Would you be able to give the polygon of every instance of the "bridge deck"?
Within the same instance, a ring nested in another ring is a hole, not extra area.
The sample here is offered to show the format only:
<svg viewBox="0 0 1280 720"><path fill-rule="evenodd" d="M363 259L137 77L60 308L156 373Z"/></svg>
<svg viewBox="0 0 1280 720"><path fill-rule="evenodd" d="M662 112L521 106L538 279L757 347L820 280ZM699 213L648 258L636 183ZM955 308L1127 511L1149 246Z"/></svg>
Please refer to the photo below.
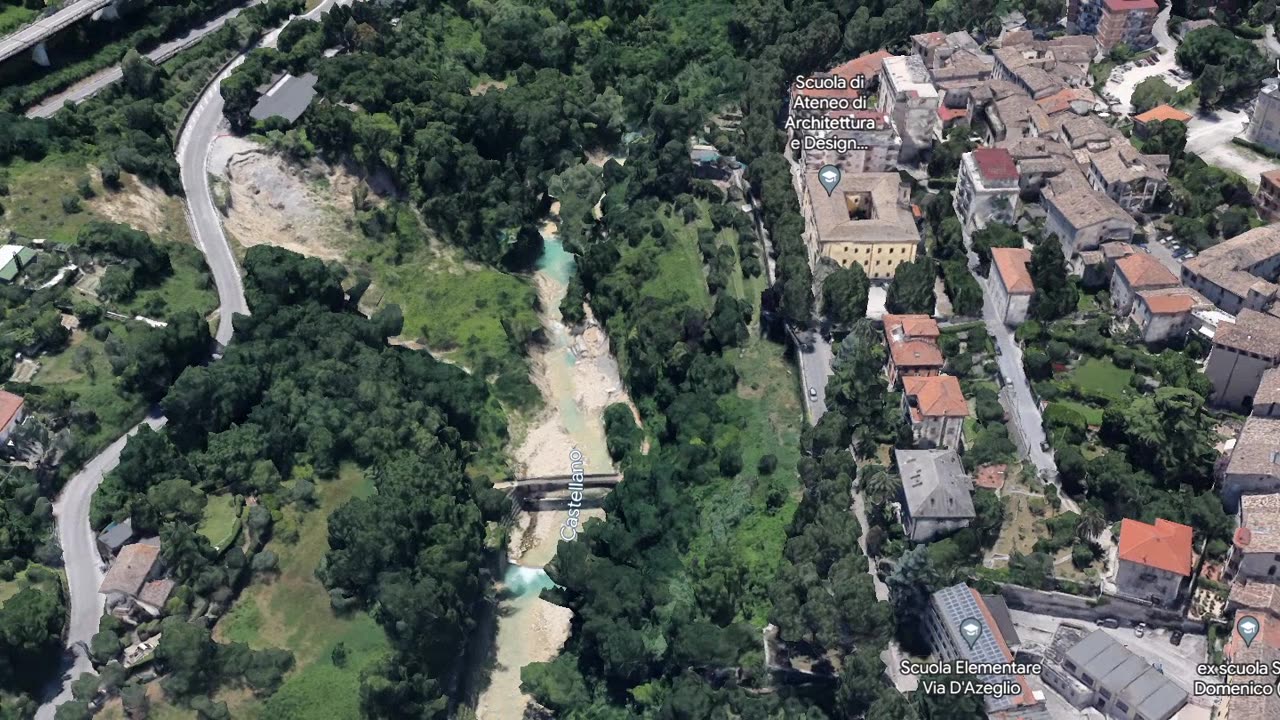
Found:
<svg viewBox="0 0 1280 720"><path fill-rule="evenodd" d="M5 61L49 38L54 34L79 21L113 2L113 0L76 0L54 14L40 19L0 39L0 63Z"/></svg>

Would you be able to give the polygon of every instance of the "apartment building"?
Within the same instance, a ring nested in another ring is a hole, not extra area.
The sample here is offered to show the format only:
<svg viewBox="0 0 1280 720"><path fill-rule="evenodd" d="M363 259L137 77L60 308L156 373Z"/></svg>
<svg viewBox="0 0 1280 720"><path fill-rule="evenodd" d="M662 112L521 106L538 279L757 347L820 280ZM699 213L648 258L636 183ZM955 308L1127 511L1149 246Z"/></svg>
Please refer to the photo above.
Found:
<svg viewBox="0 0 1280 720"><path fill-rule="evenodd" d="M1276 152L1280 152L1280 83L1273 79L1266 84L1257 97L1246 134L1247 139Z"/></svg>
<svg viewBox="0 0 1280 720"><path fill-rule="evenodd" d="M1221 486L1225 505L1232 510L1240 507L1241 498L1254 494L1269 495L1280 493L1280 369L1273 368L1266 371L1257 387L1252 409L1231 452L1223 477Z"/></svg>
<svg viewBox="0 0 1280 720"><path fill-rule="evenodd" d="M1051 186L1041 194L1047 215L1046 220L1046 230L1057 236L1068 258L1082 251L1096 249L1105 242L1114 241L1129 242L1138 226L1132 217L1111 198L1090 187L1071 187L1062 192Z"/></svg>
<svg viewBox="0 0 1280 720"><path fill-rule="evenodd" d="M1088 177L1091 186L1107 195L1128 212L1137 213L1149 210L1154 203L1157 195L1167 184L1167 174L1169 159L1167 155L1149 155L1141 153L1128 143L1114 142L1109 148L1089 154Z"/></svg>
<svg viewBox="0 0 1280 720"><path fill-rule="evenodd" d="M903 410L911 427L916 446L924 448L943 448L960 451L962 444L964 419L969 416L968 404L957 379L949 375L911 376L903 378Z"/></svg>
<svg viewBox="0 0 1280 720"><path fill-rule="evenodd" d="M1120 316L1128 316L1132 310L1135 297L1141 292L1180 287L1179 279L1148 253L1139 252L1121 258L1115 262L1110 288L1111 298L1115 313Z"/></svg>
<svg viewBox="0 0 1280 720"><path fill-rule="evenodd" d="M1013 158L1007 150L1000 148L979 148L962 156L953 199L953 206L967 231L974 232L987 226L989 222L1006 223L1013 222L1018 204L1019 174Z"/></svg>
<svg viewBox="0 0 1280 720"><path fill-rule="evenodd" d="M885 57L882 61L879 79L878 109L889 117L902 137L902 161L909 162L916 160L923 153L931 148L937 125L940 121L938 113L942 97L931 81L923 60L918 55Z"/></svg>
<svg viewBox="0 0 1280 720"><path fill-rule="evenodd" d="M1101 0L1101 14L1094 34L1102 51L1109 52L1122 43L1133 49L1143 49L1156 44L1152 32L1159 8L1155 0Z"/></svg>

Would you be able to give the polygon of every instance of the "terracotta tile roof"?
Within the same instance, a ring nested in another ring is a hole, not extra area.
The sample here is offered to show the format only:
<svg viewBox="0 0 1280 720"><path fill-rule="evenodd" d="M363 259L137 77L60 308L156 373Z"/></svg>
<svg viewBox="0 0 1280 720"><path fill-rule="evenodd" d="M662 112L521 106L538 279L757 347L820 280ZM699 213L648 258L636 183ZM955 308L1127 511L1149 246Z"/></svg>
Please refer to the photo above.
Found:
<svg viewBox="0 0 1280 720"><path fill-rule="evenodd" d="M1153 315L1175 315L1189 313L1195 305L1195 301L1191 295L1186 293L1174 294L1163 294L1147 291L1149 292L1139 292L1138 296Z"/></svg>
<svg viewBox="0 0 1280 720"><path fill-rule="evenodd" d="M1134 289L1153 289L1179 285L1178 279L1158 261L1145 253L1137 253L1116 260L1116 269L1124 278L1130 287Z"/></svg>
<svg viewBox="0 0 1280 720"><path fill-rule="evenodd" d="M1193 530L1188 526L1158 518L1153 526L1127 517L1122 521L1119 544L1119 559L1178 574L1187 578L1191 575Z"/></svg>
<svg viewBox="0 0 1280 720"><path fill-rule="evenodd" d="M1049 115L1053 115L1070 110L1073 103L1087 103L1091 106L1098 101L1091 90L1083 88L1066 88L1035 102Z"/></svg>
<svg viewBox="0 0 1280 720"><path fill-rule="evenodd" d="M939 105L937 112L938 116L944 123L952 120L967 117L967 110L963 108L955 109L949 108L944 105Z"/></svg>
<svg viewBox="0 0 1280 720"><path fill-rule="evenodd" d="M915 409L919 410L920 417L967 417L969 413L968 405L957 379L949 375L916 377L912 376L903 378L904 392L908 397L915 399Z"/></svg>
<svg viewBox="0 0 1280 720"><path fill-rule="evenodd" d="M884 319L886 340L893 364L899 367L942 367L944 362L936 343L940 333L936 322L930 317L923 315L886 315Z"/></svg>
<svg viewBox="0 0 1280 720"><path fill-rule="evenodd" d="M142 602L157 608L162 608L169 598L175 586L175 580L165 578L145 583L138 594L138 600Z"/></svg>
<svg viewBox="0 0 1280 720"><path fill-rule="evenodd" d="M1024 248L991 248L993 264L1009 294L1033 294L1035 287L1027 267L1031 257L1031 252Z"/></svg>
<svg viewBox="0 0 1280 720"><path fill-rule="evenodd" d="M866 88L859 90L852 87L844 90L832 89L812 89L796 90L797 93L807 97L823 98L840 97L854 98L875 84L883 59L895 56L884 50L879 50L848 61L829 70L827 74L842 77L849 81L851 85L854 78L862 75L865 79Z"/></svg>
<svg viewBox="0 0 1280 720"><path fill-rule="evenodd" d="M1188 122L1193 116L1166 104L1162 104L1155 107L1134 117L1135 121L1141 123L1156 121L1172 120L1180 122Z"/></svg>
<svg viewBox="0 0 1280 720"><path fill-rule="evenodd" d="M142 543L134 543L121 549L104 578L99 590L103 594L118 592L134 596L139 592L158 559L159 546Z"/></svg>
<svg viewBox="0 0 1280 720"><path fill-rule="evenodd" d="M1260 175L1261 178L1266 180L1273 184L1280 184L1280 169L1265 172Z"/></svg>
<svg viewBox="0 0 1280 720"><path fill-rule="evenodd" d="M0 429L7 428L14 419L21 411L24 405L24 398L15 394L0 389Z"/></svg>
<svg viewBox="0 0 1280 720"><path fill-rule="evenodd" d="M1133 10L1156 10L1158 7L1156 0L1103 0L1107 10L1114 12L1127 12Z"/></svg>
<svg viewBox="0 0 1280 720"><path fill-rule="evenodd" d="M1019 177L1017 168L1012 156L1007 149L1000 148L979 148L972 151L974 162L983 178L987 180L1015 180Z"/></svg>

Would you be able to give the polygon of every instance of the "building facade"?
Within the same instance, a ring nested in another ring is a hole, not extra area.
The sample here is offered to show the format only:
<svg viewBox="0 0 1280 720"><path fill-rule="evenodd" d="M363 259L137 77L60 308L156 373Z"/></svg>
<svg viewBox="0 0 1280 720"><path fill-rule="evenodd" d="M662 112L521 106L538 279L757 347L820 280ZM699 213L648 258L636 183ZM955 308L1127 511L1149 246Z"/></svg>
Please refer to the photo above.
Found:
<svg viewBox="0 0 1280 720"><path fill-rule="evenodd" d="M903 377L903 409L909 421L917 447L960 450L962 446L962 433L964 419L969 416L968 405L957 379L949 375L935 375L937 376Z"/></svg>
<svg viewBox="0 0 1280 720"><path fill-rule="evenodd" d="M1010 223L1014 220L1018 204L1019 180L1018 170L1010 153L1003 148L979 148L962 156L953 202L954 208L961 219L966 231L973 232L986 227L989 222Z"/></svg>
<svg viewBox="0 0 1280 720"><path fill-rule="evenodd" d="M1280 218L1280 170L1273 170L1260 174L1259 187L1254 196L1255 205L1259 213L1267 220L1274 221Z"/></svg>
<svg viewBox="0 0 1280 720"><path fill-rule="evenodd" d="M1030 304L1035 288L1028 269L1031 255L1030 251L1023 248L991 248L992 264L991 281L989 285L997 312L1005 324L1016 327L1026 321Z"/></svg>
<svg viewBox="0 0 1280 720"><path fill-rule="evenodd" d="M1193 556L1192 545L1193 532L1190 527L1158 518L1153 525L1126 518L1121 522L1117 570L1115 578L1116 594L1152 603L1162 607L1171 607L1177 604L1183 589L1191 576Z"/></svg>
<svg viewBox="0 0 1280 720"><path fill-rule="evenodd" d="M1046 230L1057 236L1067 257L1071 257L1082 251L1096 249L1103 243L1113 241L1129 242L1138 226L1133 218L1110 198L1089 187L1069 189L1062 191L1047 189L1043 196L1046 213Z"/></svg>
<svg viewBox="0 0 1280 720"><path fill-rule="evenodd" d="M805 233L812 267L824 256L843 267L858 263L872 281L891 280L899 264L914 261L921 241L905 187L896 173L843 174L837 186L829 194L820 182L818 170L805 173L802 209L806 219Z"/></svg>
<svg viewBox="0 0 1280 720"><path fill-rule="evenodd" d="M1252 310L1245 310L1237 316L1235 323L1224 323L1214 335L1212 347L1205 370L1213 386L1211 402L1222 407L1246 409L1251 406L1266 371L1280 365L1280 318Z"/></svg>
<svg viewBox="0 0 1280 720"><path fill-rule="evenodd" d="M1247 140L1263 146L1275 152L1280 152L1280 85L1273 81L1268 83L1258 95L1246 134Z"/></svg>
<svg viewBox="0 0 1280 720"><path fill-rule="evenodd" d="M899 378L915 376L937 376L945 364L938 345L940 330L934 319L924 315L898 315L888 314L883 318L886 343L888 348L887 376L891 387L896 386Z"/></svg>
<svg viewBox="0 0 1280 720"><path fill-rule="evenodd" d="M942 97L932 83L923 60L918 55L888 57L883 59L879 79L878 109L891 119L902 139L902 162L913 162L932 147L932 142L940 119L938 113Z"/></svg>
<svg viewBox="0 0 1280 720"><path fill-rule="evenodd" d="M1101 0L1101 14L1094 34L1101 49L1105 52L1109 52L1120 44L1125 44L1134 49L1143 49L1154 45L1153 28L1159 8L1155 0Z"/></svg>
<svg viewBox="0 0 1280 720"><path fill-rule="evenodd" d="M1117 315L1124 316L1129 315L1133 308L1134 300L1139 292L1179 287L1179 280L1158 261L1147 253L1136 253L1116 260L1110 288L1111 298Z"/></svg>
<svg viewBox="0 0 1280 720"><path fill-rule="evenodd" d="M1150 344L1164 342L1184 336L1191 329L1196 301L1192 292L1180 288L1172 292L1148 291L1138 292L1132 307L1131 319L1136 323L1144 343Z"/></svg>
<svg viewBox="0 0 1280 720"><path fill-rule="evenodd" d="M895 457L902 482L901 518L906 536L914 542L927 542L967 527L976 516L971 495L973 488L972 482L964 471L958 455L952 450L900 450L895 450Z"/></svg>
<svg viewBox="0 0 1280 720"><path fill-rule="evenodd" d="M1197 257L1184 261L1181 274L1183 284L1194 289L1227 313L1239 314L1245 309L1264 311L1280 294L1280 226L1270 225L1249 230L1202 251Z"/></svg>
<svg viewBox="0 0 1280 720"><path fill-rule="evenodd" d="M1273 495L1280 492L1280 367L1265 371L1255 391L1251 411L1232 450L1224 472L1221 486L1225 505L1232 509L1239 507L1241 498L1253 494Z"/></svg>
<svg viewBox="0 0 1280 720"><path fill-rule="evenodd" d="M1248 494L1239 498L1238 527L1234 535L1227 566L1227 579L1280 583L1280 494Z"/></svg>

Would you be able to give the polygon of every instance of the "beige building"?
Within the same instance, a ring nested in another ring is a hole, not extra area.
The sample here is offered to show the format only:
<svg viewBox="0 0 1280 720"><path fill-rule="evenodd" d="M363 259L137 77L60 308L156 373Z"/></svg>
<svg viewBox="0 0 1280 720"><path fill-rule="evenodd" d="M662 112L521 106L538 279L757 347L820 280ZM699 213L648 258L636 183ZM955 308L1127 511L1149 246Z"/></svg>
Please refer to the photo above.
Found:
<svg viewBox="0 0 1280 720"><path fill-rule="evenodd" d="M949 375L903 377L903 404L917 447L961 450L963 422L969 414L968 405L957 379Z"/></svg>
<svg viewBox="0 0 1280 720"><path fill-rule="evenodd" d="M1139 252L1118 259L1115 263L1110 286L1111 299L1117 315L1123 316L1130 315L1136 295L1140 292L1179 287L1179 280L1158 261L1149 254Z"/></svg>
<svg viewBox="0 0 1280 720"><path fill-rule="evenodd" d="M1144 343L1157 343L1184 336L1192 328L1194 321L1193 311L1212 308L1211 304L1192 290L1180 287L1159 290L1139 291L1136 296L1130 317L1136 323Z"/></svg>
<svg viewBox="0 0 1280 720"><path fill-rule="evenodd" d="M1254 196L1255 205L1259 213L1268 220L1273 221L1280 219L1280 169L1261 173L1259 180L1259 187Z"/></svg>
<svg viewBox="0 0 1280 720"><path fill-rule="evenodd" d="M1155 44L1152 31L1159 9L1155 0L1100 0L1101 7L1101 16L1098 22L1095 35L1103 52L1109 52L1122 43L1133 49L1143 49Z"/></svg>
<svg viewBox="0 0 1280 720"><path fill-rule="evenodd" d="M1245 495L1240 498L1237 516L1238 524L1227 566L1228 577L1247 581L1260 580L1280 583L1280 493Z"/></svg>
<svg viewBox="0 0 1280 720"><path fill-rule="evenodd" d="M860 264L872 281L891 280L899 264L915 260L920 238L910 206L906 188L895 173L844 174L838 186L829 194L821 184L817 171L806 173L804 188L806 235L811 264L816 265L819 257L828 257L841 266L847 267L854 263Z"/></svg>
<svg viewBox="0 0 1280 720"><path fill-rule="evenodd" d="M107 608L113 608L115 613L128 614L136 607L153 617L159 616L175 585L173 580L162 578L163 565L160 559L160 544L158 538L152 538L123 547L112 563L99 588L99 593L107 597Z"/></svg>
<svg viewBox="0 0 1280 720"><path fill-rule="evenodd" d="M1265 371L1280 365L1280 318L1252 310L1245 310L1237 316L1235 323L1222 325L1215 334L1205 371L1213 386L1212 402L1216 405L1233 408L1248 408L1253 404Z"/></svg>
<svg viewBox="0 0 1280 720"><path fill-rule="evenodd" d="M1176 604L1183 587L1191 576L1193 555L1193 530L1188 526L1158 518L1151 525L1127 518L1122 520L1118 548L1118 566L1115 578L1117 594L1167 607Z"/></svg>
<svg viewBox="0 0 1280 720"><path fill-rule="evenodd" d="M1274 151L1280 152L1280 86L1274 80L1269 82L1258 95L1246 135L1247 139Z"/></svg>
<svg viewBox="0 0 1280 720"><path fill-rule="evenodd" d="M1031 256L1030 251L1023 248L992 248L992 267L990 287L997 312L1005 324L1016 327L1025 321L1028 315L1030 302L1035 290L1028 268Z"/></svg>
<svg viewBox="0 0 1280 720"><path fill-rule="evenodd" d="M1203 251L1196 257L1184 262L1181 275L1183 284L1196 290L1226 312L1236 314L1247 308L1263 312L1280 293L1280 286L1276 281L1280 276L1280 225L1271 225L1250 230Z"/></svg>
<svg viewBox="0 0 1280 720"><path fill-rule="evenodd" d="M1168 155L1148 155L1139 152L1129 144L1113 143L1111 147L1100 152L1090 153L1087 177L1094 188L1106 194L1123 208L1131 213L1143 212L1151 208L1157 195L1167 184Z"/></svg>
<svg viewBox="0 0 1280 720"><path fill-rule="evenodd" d="M1223 475L1222 492L1227 507L1236 509L1242 497L1252 494L1280 494L1280 369L1271 369L1266 372L1257 388L1252 410L1233 448Z"/></svg>
<svg viewBox="0 0 1280 720"><path fill-rule="evenodd" d="M1072 187L1059 193L1052 185L1044 191L1043 198L1046 215L1046 229L1058 237L1068 258L1081 251L1096 249L1104 242L1113 241L1129 242L1132 238L1137 226L1133 218L1109 197L1089 187Z"/></svg>
<svg viewBox="0 0 1280 720"><path fill-rule="evenodd" d="M1010 224L1015 216L1018 204L1019 178L1017 167L1009 152L1001 148L979 148L962 156L953 199L953 206L967 231L972 232L985 228L989 222Z"/></svg>

